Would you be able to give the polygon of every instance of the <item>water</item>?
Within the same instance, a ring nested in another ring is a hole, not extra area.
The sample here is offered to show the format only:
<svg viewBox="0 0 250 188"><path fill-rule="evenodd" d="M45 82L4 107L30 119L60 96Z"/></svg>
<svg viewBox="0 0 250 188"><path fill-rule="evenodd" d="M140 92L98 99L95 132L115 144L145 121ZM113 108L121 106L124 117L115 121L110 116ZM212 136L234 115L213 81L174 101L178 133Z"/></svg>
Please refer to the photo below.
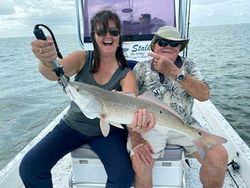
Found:
<svg viewBox="0 0 250 188"><path fill-rule="evenodd" d="M198 65L202 73L208 80L212 87L211 90L212 91L211 100L248 145L250 147L250 135L249 137L250 125L249 121L250 119L250 49L247 41L250 41L250 24L241 24L237 25L217 26L210 27L191 28L189 57L199 64Z"/></svg>
<svg viewBox="0 0 250 188"><path fill-rule="evenodd" d="M40 132L50 122L69 104L69 99L64 93L59 85L54 82L46 81L40 74L37 67L38 65L37 61L31 51L31 46L30 44L33 38L10 38L8 39L0 39L0 70L2 70L0 74L0 169L5 165ZM70 36L57 36L57 41L62 54L67 54L74 50L80 49L76 36L68 35Z"/></svg>
<svg viewBox="0 0 250 188"><path fill-rule="evenodd" d="M51 121L69 104L69 99L62 91L61 87L57 84L46 80L39 74L36 61L31 51L30 43L33 38L13 38L9 39L0 39L0 78L0 170ZM247 41L250 41L250 24L243 24L241 25L213 26L207 27L191 28L190 33L189 57L193 59L199 66L203 74L211 84L212 90L211 100L230 123L250 147L250 136L247 134L250 129L249 121L250 113L250 52ZM81 49L75 35L56 36L60 50L64 56L74 50Z"/></svg>

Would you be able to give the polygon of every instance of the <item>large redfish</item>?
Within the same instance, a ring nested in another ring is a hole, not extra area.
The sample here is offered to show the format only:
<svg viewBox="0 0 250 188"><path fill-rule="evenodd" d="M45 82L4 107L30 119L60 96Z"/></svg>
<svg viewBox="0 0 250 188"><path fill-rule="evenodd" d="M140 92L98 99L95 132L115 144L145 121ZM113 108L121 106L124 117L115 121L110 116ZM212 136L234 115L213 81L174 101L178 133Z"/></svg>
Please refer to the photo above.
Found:
<svg viewBox="0 0 250 188"><path fill-rule="evenodd" d="M110 128L110 124L116 126L121 127L120 124L129 124L132 122L134 114L139 108L146 108L150 112L154 114L156 118L156 123L155 128L164 134L165 133L170 130L174 131L187 136L194 142L197 147L198 151L203 158L207 150L216 144L221 144L226 142L226 139L192 127L184 123L177 113L175 111L163 104L157 99L151 95L147 94L143 94L137 97L116 92L108 91L95 86L79 82L69 82L69 83L66 89L66 92L70 97L78 106L84 114L86 116L91 119L96 118L96 117L100 118L100 125L103 135L107 136Z"/></svg>

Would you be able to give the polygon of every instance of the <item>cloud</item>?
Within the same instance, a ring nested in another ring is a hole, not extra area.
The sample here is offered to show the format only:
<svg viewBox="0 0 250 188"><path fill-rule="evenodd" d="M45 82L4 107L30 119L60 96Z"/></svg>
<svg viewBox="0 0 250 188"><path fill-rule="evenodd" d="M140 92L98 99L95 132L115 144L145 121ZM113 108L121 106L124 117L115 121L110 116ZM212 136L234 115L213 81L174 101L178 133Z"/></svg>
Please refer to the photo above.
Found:
<svg viewBox="0 0 250 188"><path fill-rule="evenodd" d="M71 33L75 32L75 22L76 18L75 13L75 5L73 0L45 0L41 1L33 0L1 0L0 17L0 37L3 37L8 34L9 36L14 35L16 30L16 36L30 36L32 32L34 25L41 23L49 26L53 28L59 32L64 33L71 32ZM8 31L8 33L5 32Z"/></svg>
<svg viewBox="0 0 250 188"><path fill-rule="evenodd" d="M13 7L14 5L14 3L13 2L8 0L7 1L1 0L4 2L0 2L0 17L6 15L10 15L15 13L13 12L15 12Z"/></svg>
<svg viewBox="0 0 250 188"><path fill-rule="evenodd" d="M56 33L66 34L67 33L76 33L76 17L75 0L45 0L41 1L35 0L0 0L0 37L30 36L32 35L32 31L35 24L40 23L47 25ZM192 0L191 13L191 26L210 25L216 25L240 23L249 23L250 12L249 14L250 6L250 1L246 0Z"/></svg>
<svg viewBox="0 0 250 188"><path fill-rule="evenodd" d="M204 0L202 1L196 0L191 1L193 2L191 9L191 26L198 26L202 25L206 26L211 25L223 25L228 24L245 23L249 23L249 19L250 15L249 11L250 9L250 3L249 1L239 0L230 0L226 1L222 0L215 0L217 1L211 0L212 1Z"/></svg>

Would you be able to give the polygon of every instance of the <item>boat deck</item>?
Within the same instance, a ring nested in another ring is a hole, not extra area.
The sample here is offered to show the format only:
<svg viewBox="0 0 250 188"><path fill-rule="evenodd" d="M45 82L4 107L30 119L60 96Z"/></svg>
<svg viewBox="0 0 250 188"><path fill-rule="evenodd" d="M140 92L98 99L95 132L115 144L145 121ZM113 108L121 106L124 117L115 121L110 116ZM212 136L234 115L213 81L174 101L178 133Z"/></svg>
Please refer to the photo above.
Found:
<svg viewBox="0 0 250 188"><path fill-rule="evenodd" d="M227 173L225 181L223 188L247 188L250 183L249 177L250 151L249 147L245 143L233 129L230 125L224 118L210 101L207 102L202 104L203 103L196 102L194 108L194 115L202 124L205 127L213 133L217 132L216 133L227 138L230 142L225 144L225 146L229 153L229 160L233 159L241 164L242 168L240 169L240 173L233 170L231 166L228 168L231 173ZM21 159L29 149L43 138L57 123L66 112L68 110L66 109L57 117L28 145L7 165L4 169L0 171L0 188L2 184L6 188L10 188L23 187L20 179L18 173L18 169ZM71 169L71 158L70 154L68 154L58 162L52 170L53 184L55 188L69 188L69 180ZM185 184L187 188L201 188L202 186L199 179L199 172L200 164L194 159L190 158L189 160L190 166L184 164L185 174ZM240 157L234 157L234 152L240 153ZM216 121L213 119L218 119L220 126L216 125ZM215 128L210 125L215 124ZM224 129L223 133L220 129ZM80 186L85 188L88 186ZM235 149L235 144L238 149ZM231 178L230 174L233 176ZM206 118L204 115L205 112ZM213 120L212 122L209 120Z"/></svg>
<svg viewBox="0 0 250 188"><path fill-rule="evenodd" d="M54 181L55 188L68 188L68 182L70 173L71 165L71 159L70 155L67 155L60 161L58 163L54 168L52 172L53 174L53 183ZM190 168L188 165L184 165L185 170L186 182L186 188L202 188L202 186L199 179L199 173L200 165L196 159L189 158L188 160L190 164ZM235 188L239 187L242 188L247 188L248 187L245 183L243 179L238 172L234 172L234 171L231 166L229 168L230 174L227 172L223 188ZM203 124L201 125L205 127L212 132L215 132L212 128L208 126L208 123L200 111L199 107L197 103L195 103L194 110L194 116ZM229 133L234 136L235 142L237 141L240 145L241 149L245 151L246 156L248 156L248 160L250 161L249 148L244 144L246 143L239 143L239 142L243 141L237 137L239 135L234 135L235 134L235 133L231 126L229 126L226 130L232 133ZM221 125L225 125L226 127L228 123L221 114L217 114L217 117L221 118ZM211 108L215 108L212 103L208 103L209 105L213 105L209 107ZM213 113L218 112L216 108L214 111L215 112ZM101 186L96 186L99 187Z"/></svg>
<svg viewBox="0 0 250 188"><path fill-rule="evenodd" d="M70 155L66 155L63 159L61 159L53 169L52 171L54 188L67 188L69 187L68 183L70 174L71 166L71 159ZM186 179L186 188L202 188L202 186L199 179L199 170L200 166L198 162L194 159L189 159L190 165L192 167L185 167ZM234 182L228 173L227 173L225 181L223 188L237 188L236 184ZM239 175L238 173L231 172L231 173L235 179L240 188L247 188L243 180ZM83 187L87 188L86 186L77 186L79 187ZM93 188L94 187L90 187L88 188ZM96 186L99 187L101 186Z"/></svg>

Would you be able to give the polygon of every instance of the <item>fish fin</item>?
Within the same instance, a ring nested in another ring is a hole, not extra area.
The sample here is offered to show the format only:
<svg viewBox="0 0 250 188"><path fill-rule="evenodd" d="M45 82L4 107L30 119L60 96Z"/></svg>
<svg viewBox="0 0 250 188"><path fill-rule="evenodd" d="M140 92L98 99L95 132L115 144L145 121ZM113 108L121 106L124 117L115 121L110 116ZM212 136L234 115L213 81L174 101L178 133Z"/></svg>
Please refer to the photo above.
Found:
<svg viewBox="0 0 250 188"><path fill-rule="evenodd" d="M118 128L124 129L124 128L120 123L109 121L110 124Z"/></svg>
<svg viewBox="0 0 250 188"><path fill-rule="evenodd" d="M201 137L197 140L194 141L195 145L197 149L197 151L201 157L202 158L204 159L208 150L214 146L214 145L226 143L228 141L225 138L209 133L205 131L199 130L199 135L201 135Z"/></svg>
<svg viewBox="0 0 250 188"><path fill-rule="evenodd" d="M150 92L148 91L145 92L140 95L136 97L143 100L149 101L159 106L160 106L168 111L179 118L179 119L183 121L183 119L177 112L167 105L163 103L163 102Z"/></svg>
<svg viewBox="0 0 250 188"><path fill-rule="evenodd" d="M102 133L104 137L107 137L110 131L110 126L108 122L106 120L106 116L105 115L101 115L100 118L100 128Z"/></svg>

